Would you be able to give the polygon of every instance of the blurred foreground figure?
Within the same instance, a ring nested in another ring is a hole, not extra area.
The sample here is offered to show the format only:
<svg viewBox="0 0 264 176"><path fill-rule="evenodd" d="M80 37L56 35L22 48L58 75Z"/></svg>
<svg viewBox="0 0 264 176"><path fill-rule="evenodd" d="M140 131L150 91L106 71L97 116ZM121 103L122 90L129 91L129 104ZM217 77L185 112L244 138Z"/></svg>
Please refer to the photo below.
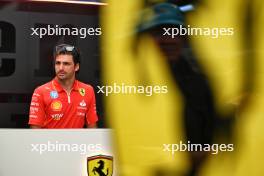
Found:
<svg viewBox="0 0 264 176"><path fill-rule="evenodd" d="M182 139L187 142L188 141L193 144L211 144L212 140L215 114L211 92L205 76L203 74L201 69L192 54L188 41L188 35L168 35L174 30L185 27L184 22L184 18L182 13L177 6L167 3L162 3L156 5L151 8L151 11L147 10L143 14L143 19L138 29L139 35L150 34L166 58L172 75L183 96L184 111L183 114L185 130L187 139ZM192 168L189 174L193 176L208 153L202 151L190 152ZM151 12L152 16L149 17Z"/></svg>

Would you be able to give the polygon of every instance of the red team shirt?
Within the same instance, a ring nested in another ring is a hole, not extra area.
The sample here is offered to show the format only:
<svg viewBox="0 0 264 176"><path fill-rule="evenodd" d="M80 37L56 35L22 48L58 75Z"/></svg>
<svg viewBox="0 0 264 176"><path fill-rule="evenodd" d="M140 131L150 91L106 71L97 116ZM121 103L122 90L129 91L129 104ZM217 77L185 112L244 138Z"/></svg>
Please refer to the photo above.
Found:
<svg viewBox="0 0 264 176"><path fill-rule="evenodd" d="M60 85L55 78L53 80L35 89L32 98L30 107L29 124L34 125L40 126L43 128L83 128L85 124L92 124L96 123L98 119L96 111L96 107L94 91L92 86L83 83L75 79L72 90L69 95Z"/></svg>

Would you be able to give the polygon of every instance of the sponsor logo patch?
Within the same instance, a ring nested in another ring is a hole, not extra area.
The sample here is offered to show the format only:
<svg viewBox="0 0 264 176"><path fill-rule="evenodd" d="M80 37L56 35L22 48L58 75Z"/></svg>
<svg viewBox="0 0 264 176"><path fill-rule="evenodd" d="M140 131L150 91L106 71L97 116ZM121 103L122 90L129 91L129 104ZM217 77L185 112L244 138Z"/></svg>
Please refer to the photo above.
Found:
<svg viewBox="0 0 264 176"><path fill-rule="evenodd" d="M31 106L39 106L39 103L33 102L31 102Z"/></svg>
<svg viewBox="0 0 264 176"><path fill-rule="evenodd" d="M29 117L35 119L39 117L35 115L30 115Z"/></svg>
<svg viewBox="0 0 264 176"><path fill-rule="evenodd" d="M84 117L85 115L85 113L81 112L77 112L77 116L79 116Z"/></svg>
<svg viewBox="0 0 264 176"><path fill-rule="evenodd" d="M37 112L38 112L39 109L35 107L30 107L30 113L34 113L33 114Z"/></svg>
<svg viewBox="0 0 264 176"><path fill-rule="evenodd" d="M85 89L84 88L80 88L79 91L79 92L81 96L85 96Z"/></svg>
<svg viewBox="0 0 264 176"><path fill-rule="evenodd" d="M32 101L38 101L38 97L33 96L32 99Z"/></svg>
<svg viewBox="0 0 264 176"><path fill-rule="evenodd" d="M80 106L85 107L86 105L85 101L83 99L80 103Z"/></svg>
<svg viewBox="0 0 264 176"><path fill-rule="evenodd" d="M60 101L56 100L57 101L53 101L51 105L51 109L55 111L61 111L62 107L62 103Z"/></svg>
<svg viewBox="0 0 264 176"><path fill-rule="evenodd" d="M50 96L53 100L54 99L58 98L58 92L56 91L52 91L50 92Z"/></svg>
<svg viewBox="0 0 264 176"><path fill-rule="evenodd" d="M54 119L52 120L60 120L63 116L63 114L53 114L50 116Z"/></svg>

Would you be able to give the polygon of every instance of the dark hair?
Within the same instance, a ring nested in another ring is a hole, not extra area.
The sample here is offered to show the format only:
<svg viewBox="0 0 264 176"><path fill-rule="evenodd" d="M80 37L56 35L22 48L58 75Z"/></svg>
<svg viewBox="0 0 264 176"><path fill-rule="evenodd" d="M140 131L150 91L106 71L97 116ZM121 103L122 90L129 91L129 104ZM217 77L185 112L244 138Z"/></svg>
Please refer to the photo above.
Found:
<svg viewBox="0 0 264 176"><path fill-rule="evenodd" d="M75 64L79 63L80 65L80 53L78 48L72 45L66 44L62 44L55 46L53 54L54 58L54 61L58 55L61 55L68 54L73 56L74 65Z"/></svg>

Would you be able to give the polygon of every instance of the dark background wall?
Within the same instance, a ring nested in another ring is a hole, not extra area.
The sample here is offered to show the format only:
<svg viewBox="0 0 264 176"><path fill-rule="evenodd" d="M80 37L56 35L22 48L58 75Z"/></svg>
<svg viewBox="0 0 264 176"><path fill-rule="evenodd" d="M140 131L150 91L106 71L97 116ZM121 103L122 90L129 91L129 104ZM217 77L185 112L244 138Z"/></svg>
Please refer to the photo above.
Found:
<svg viewBox="0 0 264 176"><path fill-rule="evenodd" d="M47 27L47 25L58 25L61 27L75 27L80 28L84 27L88 28L92 27L94 28L99 27L99 6L78 5L55 3L20 3L14 2L8 3L0 2L0 128L27 128L28 115L32 92L38 86L52 79L54 75L52 60L52 55L53 47L59 43L70 43L80 48L82 60L81 67L78 77L81 81L92 85L96 92L96 86L100 84L100 51L99 44L100 36L88 36L83 39L78 36L45 36L41 39L37 36L31 36L32 32L30 28L43 27ZM99 127L104 127L103 112L101 97L96 93L97 106L98 114L100 118Z"/></svg>

